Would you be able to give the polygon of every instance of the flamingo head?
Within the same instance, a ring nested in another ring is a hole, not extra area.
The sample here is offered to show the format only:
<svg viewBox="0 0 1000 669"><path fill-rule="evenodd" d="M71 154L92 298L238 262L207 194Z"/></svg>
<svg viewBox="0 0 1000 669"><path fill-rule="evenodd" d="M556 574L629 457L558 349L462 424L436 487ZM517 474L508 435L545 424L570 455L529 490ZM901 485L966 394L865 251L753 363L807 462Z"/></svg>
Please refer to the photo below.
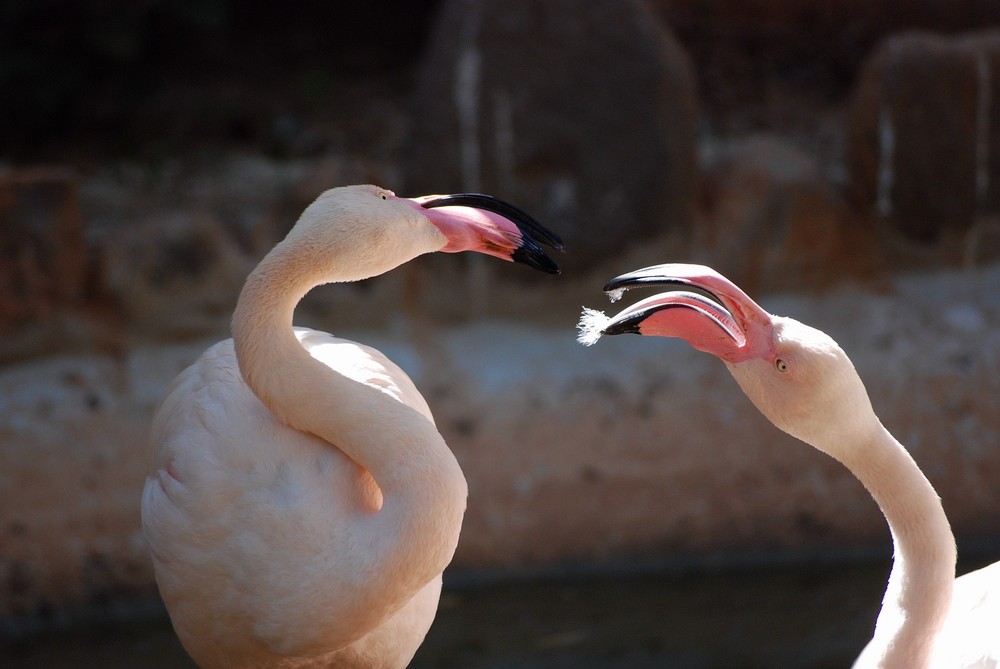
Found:
<svg viewBox="0 0 1000 669"><path fill-rule="evenodd" d="M383 273L423 253L473 251L524 264L547 273L559 274L559 267L543 249L542 244L562 251L563 241L521 209L491 196L478 194L434 195L412 198L399 197L389 190L372 185L355 185L334 188L322 193L304 212L286 239L296 243L296 255L322 279L335 276L338 281L360 280ZM330 248L339 248L352 255L351 262L345 263L342 256L330 254Z"/></svg>
<svg viewBox="0 0 1000 669"><path fill-rule="evenodd" d="M746 395L765 416L781 430L834 455L844 444L877 421L867 393L852 363L837 343L825 333L793 319L770 315L728 279L709 267L684 264L664 264L634 271L612 279L603 288L614 298L632 287L668 287L667 291L645 298L609 318L594 310L585 310L580 325L580 342L590 345L602 336L631 333L647 336L676 337L723 360Z"/></svg>

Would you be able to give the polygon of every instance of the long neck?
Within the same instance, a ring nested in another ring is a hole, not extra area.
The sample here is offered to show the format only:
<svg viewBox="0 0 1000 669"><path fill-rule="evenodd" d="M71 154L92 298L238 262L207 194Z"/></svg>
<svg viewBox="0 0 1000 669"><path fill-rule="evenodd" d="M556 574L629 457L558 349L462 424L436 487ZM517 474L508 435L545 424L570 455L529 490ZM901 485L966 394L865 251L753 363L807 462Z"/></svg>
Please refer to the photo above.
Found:
<svg viewBox="0 0 1000 669"><path fill-rule="evenodd" d="M894 546L894 562L873 638L857 666L874 666L888 668L922 669L927 667L932 653L934 640L943 624L950 604L955 573L956 551L953 535L937 494L905 448L883 426L879 425L869 438L840 459L866 487L880 507L889 524Z"/></svg>
<svg viewBox="0 0 1000 669"><path fill-rule="evenodd" d="M433 424L415 410L383 392L350 379L313 358L298 341L291 326L295 304L312 288L322 283L357 279L359 271L351 257L329 258L337 249L325 250L322 264L308 257L309 251L286 241L277 246L250 275L241 294L231 324L239 368L248 385L278 419L295 429L317 436L370 472L383 494L383 505L377 514L360 514L356 523L372 556L374 571L392 570L393 577L365 587L366 606L371 610L396 607L443 570L454 554L465 507L466 483L458 463ZM345 266L342 276L331 275L329 267ZM391 580L381 594L377 588Z"/></svg>

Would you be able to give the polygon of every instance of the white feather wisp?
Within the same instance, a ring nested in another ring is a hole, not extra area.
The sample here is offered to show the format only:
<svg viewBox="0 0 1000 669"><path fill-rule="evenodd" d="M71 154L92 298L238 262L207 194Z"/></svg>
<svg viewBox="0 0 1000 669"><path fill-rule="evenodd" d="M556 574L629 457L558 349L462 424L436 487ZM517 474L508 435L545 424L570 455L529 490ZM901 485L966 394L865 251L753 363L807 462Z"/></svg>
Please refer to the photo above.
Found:
<svg viewBox="0 0 1000 669"><path fill-rule="evenodd" d="M596 343L602 335L605 328L611 320L610 317L606 316L603 312L584 307L578 325L579 335L578 333L577 341L585 346L590 346Z"/></svg>

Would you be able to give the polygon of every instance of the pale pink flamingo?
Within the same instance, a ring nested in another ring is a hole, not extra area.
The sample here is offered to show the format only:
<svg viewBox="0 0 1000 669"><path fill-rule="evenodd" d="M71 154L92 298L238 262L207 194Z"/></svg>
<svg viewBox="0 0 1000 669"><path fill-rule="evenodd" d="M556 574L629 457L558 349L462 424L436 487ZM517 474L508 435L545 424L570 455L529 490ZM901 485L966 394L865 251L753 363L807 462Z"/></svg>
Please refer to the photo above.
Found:
<svg viewBox="0 0 1000 669"><path fill-rule="evenodd" d="M894 544L894 562L873 637L853 666L899 669L997 668L1000 664L1000 561L955 580L956 550L953 535L937 494L904 447L883 427L873 410L869 397L850 359L827 334L792 319L770 315L731 282L707 266L667 264L634 271L611 280L604 288L616 298L626 289L642 286L668 286L668 291L637 302L611 318L586 309L580 323L580 342L591 345L602 335L627 333L682 338L695 348L720 357L753 404L778 428L839 460L866 486L886 517Z"/></svg>
<svg viewBox="0 0 1000 669"><path fill-rule="evenodd" d="M294 227L247 278L232 319L233 338L214 345L175 379L154 419L151 436L153 459L142 497L142 520L161 594L183 646L202 668L317 667L397 668L408 664L435 617L443 572L457 547L468 486L458 463L437 430L427 404L404 372L374 348L292 325L293 308L310 289L324 283L357 281L383 273L426 252L478 251L556 274L559 269L535 240L561 248L561 241L520 209L485 195L469 194L404 199L376 186L350 186L327 191L306 209Z"/></svg>

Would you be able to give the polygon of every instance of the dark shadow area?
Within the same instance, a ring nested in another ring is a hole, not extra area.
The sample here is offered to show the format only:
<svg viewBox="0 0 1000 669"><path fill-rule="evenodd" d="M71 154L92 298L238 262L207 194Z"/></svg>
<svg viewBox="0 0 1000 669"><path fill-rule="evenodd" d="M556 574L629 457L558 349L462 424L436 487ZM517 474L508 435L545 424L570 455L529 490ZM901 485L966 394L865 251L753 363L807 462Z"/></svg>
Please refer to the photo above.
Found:
<svg viewBox="0 0 1000 669"><path fill-rule="evenodd" d="M135 3L10 0L0 11L0 154L21 161L55 160L86 153L88 158L140 152L198 142L271 144L295 114L321 114L344 83L389 77L414 66L438 1L434 0L351 4L309 0L291 5L270 0L248 4L229 0L144 1Z"/></svg>

